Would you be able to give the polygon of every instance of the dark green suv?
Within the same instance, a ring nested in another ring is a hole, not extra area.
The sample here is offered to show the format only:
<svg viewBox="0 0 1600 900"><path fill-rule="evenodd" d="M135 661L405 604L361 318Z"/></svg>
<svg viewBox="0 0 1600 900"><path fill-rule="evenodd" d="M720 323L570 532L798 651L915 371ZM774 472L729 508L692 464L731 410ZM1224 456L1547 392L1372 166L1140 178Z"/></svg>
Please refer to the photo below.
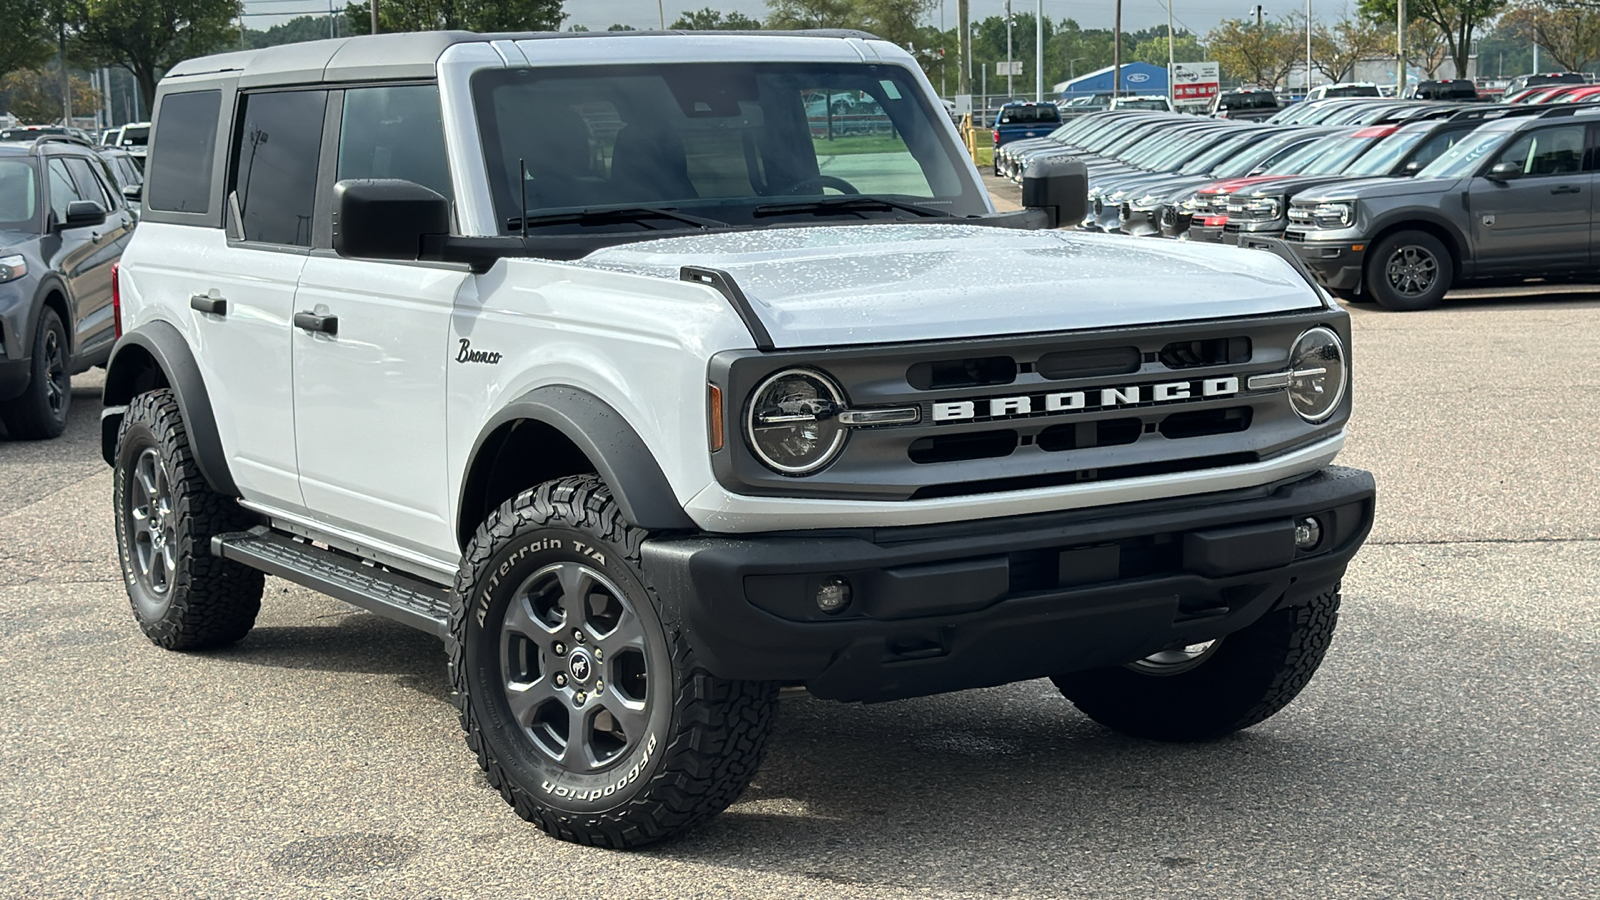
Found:
<svg viewBox="0 0 1600 900"><path fill-rule="evenodd" d="M1366 180L1332 185L1300 194L1292 200L1285 238L1326 289L1349 300L1371 299L1398 311L1438 306L1451 286L1472 282L1582 276L1597 268L1590 230L1597 214L1594 204L1595 154L1586 150L1600 145L1600 104L1555 108L1537 117L1490 121L1446 151L1411 179Z"/></svg>

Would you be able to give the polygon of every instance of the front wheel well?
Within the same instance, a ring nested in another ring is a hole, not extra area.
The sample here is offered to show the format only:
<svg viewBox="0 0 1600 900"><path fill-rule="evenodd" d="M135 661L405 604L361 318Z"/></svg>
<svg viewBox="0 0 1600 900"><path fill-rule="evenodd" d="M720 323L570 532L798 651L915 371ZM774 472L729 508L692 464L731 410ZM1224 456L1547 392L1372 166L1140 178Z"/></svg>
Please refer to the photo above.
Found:
<svg viewBox="0 0 1600 900"><path fill-rule="evenodd" d="M458 516L458 541L463 548L470 542L478 526L502 503L537 485L566 476L598 473L597 467L572 440L555 427L532 419L517 419L499 426L480 445L465 478Z"/></svg>
<svg viewBox="0 0 1600 900"><path fill-rule="evenodd" d="M152 354L144 347L130 343L120 348L108 367L104 392L104 403L109 406L125 405L140 394L157 389L170 387L168 376Z"/></svg>
<svg viewBox="0 0 1600 900"><path fill-rule="evenodd" d="M1450 255L1452 266L1451 284L1458 283L1462 276L1464 254L1459 240L1449 229L1432 222L1412 220L1395 223L1385 227L1370 239L1367 243L1369 251L1386 238L1401 231L1412 230L1429 234L1442 242Z"/></svg>

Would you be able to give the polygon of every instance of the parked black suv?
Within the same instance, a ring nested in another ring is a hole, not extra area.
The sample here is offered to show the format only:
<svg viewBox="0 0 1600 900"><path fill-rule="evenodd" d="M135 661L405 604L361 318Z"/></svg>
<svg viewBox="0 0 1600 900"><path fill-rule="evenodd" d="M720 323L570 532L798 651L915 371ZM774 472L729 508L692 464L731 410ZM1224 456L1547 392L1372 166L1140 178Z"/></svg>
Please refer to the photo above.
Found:
<svg viewBox="0 0 1600 900"><path fill-rule="evenodd" d="M1597 216L1593 201L1595 159L1585 150L1600 141L1600 105L1557 106L1535 117L1505 118L1485 123L1409 179L1368 180L1333 185L1294 197L1285 238L1324 286L1347 299L1373 299L1391 309L1412 310L1437 306L1452 285L1472 281L1571 276L1592 272L1591 230Z"/></svg>
<svg viewBox="0 0 1600 900"><path fill-rule="evenodd" d="M113 271L134 224L105 160L75 138L49 135L30 144L0 144L0 415L11 438L53 438L64 430L70 397L70 375L106 361L117 333L112 298Z"/></svg>
<svg viewBox="0 0 1600 900"><path fill-rule="evenodd" d="M1425 80L1417 83L1406 95L1414 99L1465 102L1477 102L1480 98L1476 83L1469 79L1441 79L1439 80Z"/></svg>

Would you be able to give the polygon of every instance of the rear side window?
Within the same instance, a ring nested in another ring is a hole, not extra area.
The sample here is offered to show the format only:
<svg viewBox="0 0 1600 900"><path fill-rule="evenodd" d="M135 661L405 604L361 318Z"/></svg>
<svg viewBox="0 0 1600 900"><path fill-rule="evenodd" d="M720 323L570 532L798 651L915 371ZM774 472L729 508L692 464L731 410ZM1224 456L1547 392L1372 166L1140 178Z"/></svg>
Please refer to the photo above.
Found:
<svg viewBox="0 0 1600 900"><path fill-rule="evenodd" d="M234 150L233 189L237 197L244 239L248 241L309 247L312 237L312 219L326 99L324 91L293 91L249 95L246 99Z"/></svg>
<svg viewBox="0 0 1600 900"><path fill-rule="evenodd" d="M74 181L66 165L66 161L60 158L51 158L48 163L48 179L50 204L55 223L60 223L66 220L70 203L90 198L86 197Z"/></svg>
<svg viewBox="0 0 1600 900"><path fill-rule="evenodd" d="M67 157L65 161L84 198L97 202L105 210L109 212L115 210L116 206L111 199L109 190L104 183L103 179L93 172L87 159L76 157Z"/></svg>
<svg viewBox="0 0 1600 900"><path fill-rule="evenodd" d="M178 212L207 213L209 209L215 146L221 97L220 90L165 95L158 112L159 126L147 165L150 183L146 203L151 209Z"/></svg>
<svg viewBox="0 0 1600 900"><path fill-rule="evenodd" d="M453 195L447 158L438 88L433 85L405 85L399 86L353 89L345 91L336 179L394 178L407 180L427 187L448 198Z"/></svg>

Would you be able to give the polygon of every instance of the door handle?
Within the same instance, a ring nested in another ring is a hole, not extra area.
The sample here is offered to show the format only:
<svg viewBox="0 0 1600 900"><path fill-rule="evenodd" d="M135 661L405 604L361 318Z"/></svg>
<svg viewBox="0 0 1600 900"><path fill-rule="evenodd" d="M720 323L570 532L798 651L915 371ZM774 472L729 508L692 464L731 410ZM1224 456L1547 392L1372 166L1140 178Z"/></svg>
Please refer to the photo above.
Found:
<svg viewBox="0 0 1600 900"><path fill-rule="evenodd" d="M190 308L196 311L222 316L227 313L227 302L224 298L210 294L193 294L190 298Z"/></svg>
<svg viewBox="0 0 1600 900"><path fill-rule="evenodd" d="M336 336L338 328L338 320L336 316L319 314L309 311L295 312L292 323L298 328L314 333L322 333Z"/></svg>
<svg viewBox="0 0 1600 900"><path fill-rule="evenodd" d="M1580 188L1576 186L1566 185L1561 185L1551 189L1550 194L1576 194L1581 192Z"/></svg>

